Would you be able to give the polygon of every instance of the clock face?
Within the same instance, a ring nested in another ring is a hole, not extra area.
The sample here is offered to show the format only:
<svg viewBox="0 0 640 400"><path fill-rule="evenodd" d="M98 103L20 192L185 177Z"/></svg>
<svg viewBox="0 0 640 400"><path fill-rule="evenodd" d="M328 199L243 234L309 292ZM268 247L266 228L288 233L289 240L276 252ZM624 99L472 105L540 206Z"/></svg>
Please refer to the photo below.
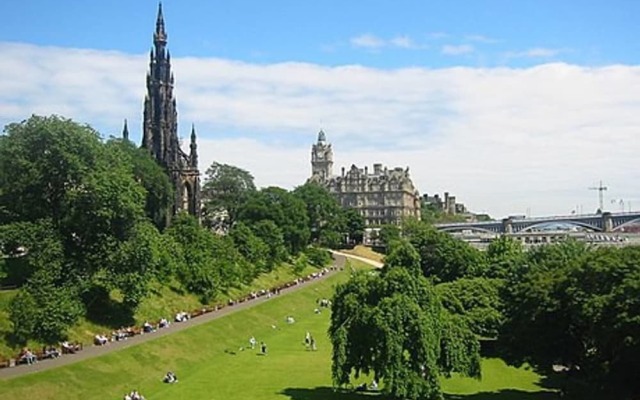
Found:
<svg viewBox="0 0 640 400"><path fill-rule="evenodd" d="M324 153L320 152L318 152L317 155L317 159L323 159L324 157Z"/></svg>

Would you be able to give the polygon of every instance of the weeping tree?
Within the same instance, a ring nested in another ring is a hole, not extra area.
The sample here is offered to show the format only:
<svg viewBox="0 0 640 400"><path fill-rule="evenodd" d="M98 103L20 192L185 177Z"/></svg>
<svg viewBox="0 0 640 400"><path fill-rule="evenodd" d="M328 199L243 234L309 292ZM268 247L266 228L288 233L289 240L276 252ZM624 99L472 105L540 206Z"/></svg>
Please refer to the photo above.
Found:
<svg viewBox="0 0 640 400"><path fill-rule="evenodd" d="M392 246L381 274L355 273L347 283L338 286L332 304L332 318L329 333L333 345L332 370L334 385L341 386L348 384L352 375L371 374L379 381L384 382L383 391L393 399L438 399L442 397L439 380L441 375L448 375L455 372L474 377L480 377L479 343L463 319L446 313L431 282L422 276L419 255L407 241L397 241Z"/></svg>

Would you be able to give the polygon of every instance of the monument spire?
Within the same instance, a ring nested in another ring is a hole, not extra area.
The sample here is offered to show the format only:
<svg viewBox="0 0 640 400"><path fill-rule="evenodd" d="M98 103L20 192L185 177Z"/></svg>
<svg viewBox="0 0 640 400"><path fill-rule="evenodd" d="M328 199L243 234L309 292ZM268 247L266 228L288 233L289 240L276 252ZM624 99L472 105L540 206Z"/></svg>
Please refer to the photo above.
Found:
<svg viewBox="0 0 640 400"><path fill-rule="evenodd" d="M124 124L122 133L122 137L124 141L128 141L129 139L129 132L128 128L127 119L124 119Z"/></svg>
<svg viewBox="0 0 640 400"><path fill-rule="evenodd" d="M185 211L197 217L200 215L200 200L199 195L200 187L195 136L195 130L192 126L191 153L187 154L181 149L178 134L178 119L176 101L173 91L174 85L174 78L171 69L170 56L167 46L167 36L162 6L159 2L155 29L153 36L153 46L149 57L149 68L146 78L147 91L144 100L142 147L148 150L155 160L164 167L174 186L173 211L167 217L168 224L171 216L180 212Z"/></svg>

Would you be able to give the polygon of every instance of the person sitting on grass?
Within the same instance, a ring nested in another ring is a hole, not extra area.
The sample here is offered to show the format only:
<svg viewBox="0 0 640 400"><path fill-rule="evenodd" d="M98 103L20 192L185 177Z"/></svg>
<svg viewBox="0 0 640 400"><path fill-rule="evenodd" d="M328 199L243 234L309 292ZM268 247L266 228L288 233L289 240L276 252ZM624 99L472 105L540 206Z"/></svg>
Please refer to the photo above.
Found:
<svg viewBox="0 0 640 400"><path fill-rule="evenodd" d="M165 383L177 383L178 381L177 376L172 372L170 371L169 370L163 379L164 384Z"/></svg>
<svg viewBox="0 0 640 400"><path fill-rule="evenodd" d="M130 400L145 400L144 396L141 395L137 390L134 390L128 395ZM127 398L125 394L125 399Z"/></svg>

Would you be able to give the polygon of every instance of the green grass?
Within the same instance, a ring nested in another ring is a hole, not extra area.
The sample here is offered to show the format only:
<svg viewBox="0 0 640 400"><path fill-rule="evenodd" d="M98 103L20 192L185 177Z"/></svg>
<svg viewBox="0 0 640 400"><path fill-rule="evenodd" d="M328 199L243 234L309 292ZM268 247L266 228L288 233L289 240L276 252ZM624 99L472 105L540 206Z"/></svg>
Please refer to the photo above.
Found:
<svg viewBox="0 0 640 400"><path fill-rule="evenodd" d="M158 321L162 316L171 320L177 311L190 311L200 309L203 305L197 296L180 289L178 282L172 281L162 285L157 282L151 284L150 294L140 305L134 316L134 321L124 322L115 326L109 326L103 322L83 318L68 331L69 340L88 344L92 343L94 335L102 332L108 336L110 332L122 325L128 325L133 324L140 327L145 321ZM227 292L219 294L212 304L226 303L229 298L238 298L257 290L274 287L293 280L297 277L294 273L291 265L284 263L268 273L263 274L254 280L251 284L229 289ZM22 346L15 344L11 344L8 340L12 330L12 325L9 319L8 305L18 290L5 290L0 292L0 358L8 359L16 356ZM27 346L34 349L40 349L44 344L30 340ZM300 277L319 270L310 266L301 272ZM117 294L111 296L117 299Z"/></svg>
<svg viewBox="0 0 640 400"><path fill-rule="evenodd" d="M544 393L540 383L541 377L528 367L517 368L508 366L504 361L498 358L488 358L482 360L482 379L479 380L460 376L456 374L451 378L442 380L442 389L449 395L448 399L489 400L493 399L500 400L532 400L555 399L559 397L554 393Z"/></svg>
<svg viewBox="0 0 640 400"><path fill-rule="evenodd" d="M342 272L293 293L283 295L251 308L181 332L100 357L52 370L7 380L0 380L0 392L5 399L29 398L36 399L121 399L124 393L136 388L149 400L248 399L274 400L279 399L304 400L336 399L340 400L365 399L372 397L353 393L334 393L331 388L330 364L331 348L326 334L329 322L329 313L325 308L320 315L313 312L318 298L331 297L335 283L347 279L348 273ZM543 393L535 393L539 377L530 371L514 369L506 366L498 360L484 360L485 379L470 382L460 377L445 381L445 387L451 399L484 400L510 400L514 399L539 400L552 398ZM248 350L248 338L252 335L268 344L268 356L260 356L256 350ZM303 340L307 330L317 339L318 350L314 352L305 350ZM174 385L162 384L161 379L168 369L178 374L180 382ZM288 326L284 321L286 315L293 315L297 322ZM359 262L353 262L354 266L363 267ZM512 397L521 394L529 397Z"/></svg>
<svg viewBox="0 0 640 400"><path fill-rule="evenodd" d="M384 254L379 253L374 251L369 247L363 245L359 245L351 249L340 250L345 253L354 255L369 259L375 261L380 262L384 262Z"/></svg>

